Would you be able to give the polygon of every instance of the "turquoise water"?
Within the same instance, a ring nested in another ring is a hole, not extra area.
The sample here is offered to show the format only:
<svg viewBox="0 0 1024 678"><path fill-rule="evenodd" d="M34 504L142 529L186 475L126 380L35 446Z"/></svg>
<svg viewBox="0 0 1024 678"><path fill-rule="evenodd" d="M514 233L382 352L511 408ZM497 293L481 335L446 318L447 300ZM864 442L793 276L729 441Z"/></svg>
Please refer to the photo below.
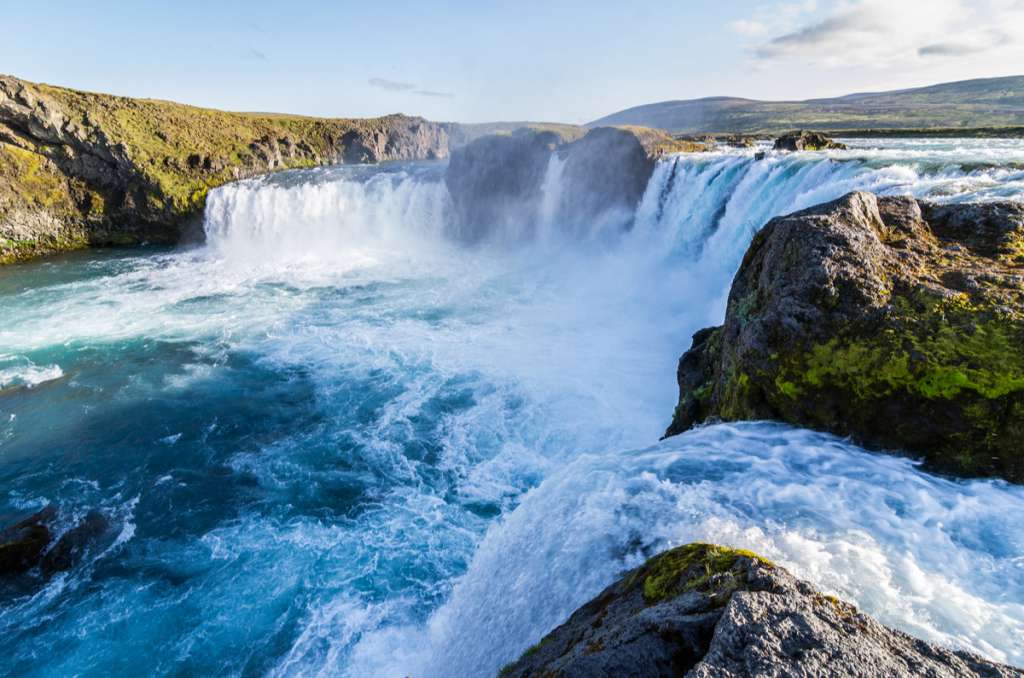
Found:
<svg viewBox="0 0 1024 678"><path fill-rule="evenodd" d="M762 423L707 427L655 445L675 402L674 364L695 330L721 320L730 279L751 236L766 218L862 187L953 200L1014 196L1021 145L965 142L778 157L757 163L745 152L665 160L653 176L632 231L562 232L567 204L553 163L535 239L525 243L495 232L470 248L449 236L441 167L339 168L287 174L219 189L210 196L206 245L192 249L89 252L0 270L0 514L14 517L54 503L65 530L92 508L106 511L114 525L72 570L52 578L6 582L0 592L0 671L10 675L231 675L470 676L491 674L624 570L661 547L702 538L755 549L910 634L1024 663L1024 491L995 481L954 482L922 474L909 460L869 453L828 436Z"/></svg>

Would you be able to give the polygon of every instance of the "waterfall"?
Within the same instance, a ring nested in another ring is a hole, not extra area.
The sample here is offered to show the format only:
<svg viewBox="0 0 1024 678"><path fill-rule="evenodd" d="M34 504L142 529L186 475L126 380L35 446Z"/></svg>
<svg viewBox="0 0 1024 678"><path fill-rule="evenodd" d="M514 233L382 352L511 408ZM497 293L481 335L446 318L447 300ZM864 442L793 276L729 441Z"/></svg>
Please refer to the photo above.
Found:
<svg viewBox="0 0 1024 678"><path fill-rule="evenodd" d="M471 180L493 222L456 224L457 204L442 163L349 166L293 171L223 186L208 195L205 248L103 251L11 268L0 287L0 367L2 468L10 489L0 509L22 512L55 502L70 520L98 507L122 523L122 538L34 593L0 600L0 647L14 671L29 672L41 656L53 656L52 673L164 673L172 660L182 673L431 677L491 675L625 571L658 550L694 539L752 548L889 624L920 637L1021 664L1024 629L1024 488L996 481L952 481L923 473L908 459L870 453L835 437L768 422L709 425L658 443L678 397L674 369L694 330L722 322L729 285L754 234L772 217L862 189L948 201L1024 198L1024 142L1011 140L886 141L883 149L861 141L848 151L783 154L739 150L663 157L645 183L632 172L629 191L615 192L617 168L538 154L519 183L527 199Z"/></svg>
<svg viewBox="0 0 1024 678"><path fill-rule="evenodd" d="M474 239L504 247L531 245L554 247L597 242L612 246L647 247L667 257L710 261L725 274L735 269L753 233L773 217L832 200L856 189L888 195L904 193L942 202L1024 198L1024 158L1017 164L989 157L963 159L964 150L923 152L863 150L808 154L769 154L759 159L752 150L668 156L657 163L633 215L612 210L582 219L573 209L586 198L568 190L563 181L564 160L552 153L533 208L515 205L512 213L492 224L475 225ZM464 238L454 221L443 177L444 165L396 167L376 172L339 168L300 171L232 184L210 191L205 220L206 239L212 249L230 258L330 258L354 247L384 246L408 248L442 240L456 241ZM1014 159L1022 153L1015 146L1008 151Z"/></svg>

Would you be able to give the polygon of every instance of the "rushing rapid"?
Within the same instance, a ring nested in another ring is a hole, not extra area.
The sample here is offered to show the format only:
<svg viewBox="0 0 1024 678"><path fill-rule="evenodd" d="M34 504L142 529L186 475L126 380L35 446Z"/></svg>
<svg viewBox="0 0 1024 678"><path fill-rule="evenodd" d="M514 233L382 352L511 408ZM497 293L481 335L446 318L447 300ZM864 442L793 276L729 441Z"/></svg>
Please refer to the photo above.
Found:
<svg viewBox="0 0 1024 678"><path fill-rule="evenodd" d="M910 460L869 453L834 437L762 422L705 427L658 443L676 402L675 364L694 330L722 321L729 285L752 235L770 218L862 189L946 201L1024 199L1024 142L1002 140L852 141L853 150L757 157L752 149L670 157L659 162L634 215L608 215L584 228L571 217L576 198L560 181L561 160L551 158L535 223L496 225L468 245L453 224L442 164L310 169L232 184L210 192L202 247L184 250L80 254L0 271L0 514L19 514L55 503L65 530L92 508L108 512L117 528L80 563L37 589L0 588L0 646L10 675L209 674L243 675L490 676L620 574L662 548L696 539L752 548L909 634L1024 665L1024 489L997 481L952 481L922 473Z"/></svg>

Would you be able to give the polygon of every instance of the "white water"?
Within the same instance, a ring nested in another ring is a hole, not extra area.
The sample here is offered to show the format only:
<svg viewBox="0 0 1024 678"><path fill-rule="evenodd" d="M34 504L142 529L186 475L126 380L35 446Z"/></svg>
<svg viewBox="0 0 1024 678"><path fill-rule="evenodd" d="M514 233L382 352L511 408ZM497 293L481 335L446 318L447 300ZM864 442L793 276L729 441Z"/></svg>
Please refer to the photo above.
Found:
<svg viewBox="0 0 1024 678"><path fill-rule="evenodd" d="M80 348L159 341L187 345L182 363L151 375L144 360L121 362L139 372L123 391L135 398L171 398L244 371L231 358L255 355L254 367L308 386L318 419L309 429L286 429L259 446L240 436L224 465L258 486L257 508L229 506L225 518L195 540L131 536L120 558L149 565L156 551L172 570L188 572L188 587L162 598L158 582L122 588L116 580L47 629L53 635L127 618L123 641L201 671L241 673L246 665L280 675L471 676L492 674L625 570L660 548L700 538L755 549L910 634L1021 664L1024 656L1024 490L997 482L951 482L921 474L909 461L867 453L830 437L764 423L706 427L649 447L665 428L676 398L675 366L693 331L721 321L730 281L752 235L768 218L861 189L950 200L1023 197L1021 142L885 142L888 148L754 158L745 152L682 156L660 162L628 233L601 224L588 231L570 227L572 198L562 191L557 159L546 177L538 224L466 247L449 237L448 202L439 167L342 168L291 173L216 189L209 198L204 249L129 259L67 282L23 290L8 298L16 321L0 326L0 370L29 363L60 366L72 386L87 379L75 364ZM77 672L77 661L110 668L132 653L112 642L98 648L81 644L52 672ZM153 448L182 455L192 414L152 432ZM143 515L147 499L193 478L172 469L140 488ZM357 486L366 499L323 514L348 486ZM27 488L19 501L43 501ZM17 629L17 612L1 621Z"/></svg>
<svg viewBox="0 0 1024 678"><path fill-rule="evenodd" d="M1014 142L1001 156L991 150L927 143L921 147L793 155L772 154L758 162L748 152L682 156L660 162L638 209L632 233L610 237L604 227L572 235L570 255L558 224L568 220L558 157L550 164L533 245L526 257L557 257L558 268L525 266L513 275L546 280L504 319L517 338L533 334L545 340L512 348L492 335L475 361L455 367L495 373L495 357L508 368L502 375L541 401L548 391L618 393L594 418L569 405L563 413L598 427L609 413L627 411L645 424L631 433L603 431L596 439L576 431L573 450L558 450L553 475L489 531L447 602L424 625L393 626L393 601L367 607L341 597L316 614L279 667L280 672L340 671L350 675L486 675L524 649L625 570L661 548L698 539L754 548L889 623L926 639L978 651L1004 661L1024 661L1024 559L992 556L1024 553L1024 493L993 482L949 483L918 473L908 461L870 455L828 437L771 425L716 426L688 434L641 453L624 453L621 446L658 432L649 407L669 412L677 339L721 318L730 280L753 233L769 218L833 199L855 189L944 200L1024 198L1024 169L1000 166L964 171L963 163L1024 162L1024 147ZM391 186L383 209L380 190L351 209L341 190L288 189L279 201L257 188L261 206L212 213L210 234L213 247L225 246L220 224L297 223L291 200L301 200L303 220L310 213L317 252L336 250L338 233L383 236L402 243L390 217L400 211L403 234L443 235L443 188L409 178ZM506 460L496 469L477 467L476 476L523 472ZM261 228L245 231L244 248L263 241ZM520 240L518 233L493 236L502 245ZM610 434L619 439L609 446L596 442ZM380 227L372 220L381 210L388 216ZM479 335L457 352L472 352ZM226 189L233 201L247 189ZM268 241L274 255L288 250ZM324 655L313 640L329 642ZM503 256L487 267L509 265ZM628 317L629 331L615 329Z"/></svg>

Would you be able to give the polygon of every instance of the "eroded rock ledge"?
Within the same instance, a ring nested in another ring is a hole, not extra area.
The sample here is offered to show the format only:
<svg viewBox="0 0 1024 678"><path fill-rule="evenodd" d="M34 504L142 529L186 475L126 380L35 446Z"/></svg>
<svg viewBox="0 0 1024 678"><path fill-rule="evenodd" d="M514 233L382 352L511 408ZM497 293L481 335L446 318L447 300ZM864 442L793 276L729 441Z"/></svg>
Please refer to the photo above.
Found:
<svg viewBox="0 0 1024 678"><path fill-rule="evenodd" d="M770 221L755 237L734 280L724 325L699 331L678 366L680 399L668 436L703 422L718 420L774 419L848 436L869 447L901 450L923 457L931 468L963 476L994 475L1024 483L1024 204L998 203L938 206L903 197L880 198L868 193L852 193L839 200Z"/></svg>
<svg viewBox="0 0 1024 678"><path fill-rule="evenodd" d="M978 656L933 645L881 625L852 606L815 590L810 584L750 552L697 543L663 552L610 586L501 672L502 678L589 678L604 676L619 678L757 676L929 676L936 678L973 676L1024 677L1021 670L990 662Z"/></svg>
<svg viewBox="0 0 1024 678"><path fill-rule="evenodd" d="M402 115L363 120L310 118L284 115L231 113L172 103L81 92L0 76L0 264L50 252L99 244L133 245L145 242L177 243L184 223L201 215L207 190L233 180L289 168L309 167L322 164L446 158L455 126Z"/></svg>

